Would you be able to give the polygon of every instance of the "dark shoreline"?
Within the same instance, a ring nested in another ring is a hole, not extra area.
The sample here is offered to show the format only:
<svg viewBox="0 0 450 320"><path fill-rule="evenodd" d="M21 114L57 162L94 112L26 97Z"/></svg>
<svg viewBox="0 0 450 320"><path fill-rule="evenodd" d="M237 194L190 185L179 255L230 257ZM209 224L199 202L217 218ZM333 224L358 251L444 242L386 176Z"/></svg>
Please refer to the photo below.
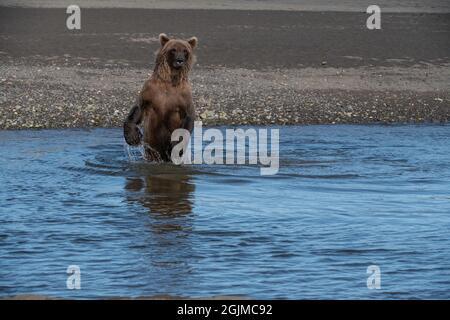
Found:
<svg viewBox="0 0 450 320"><path fill-rule="evenodd" d="M35 64L48 64L47 58L52 58L52 63L76 66L79 58L85 66L101 68L109 64L151 69L153 62L153 54L158 47L157 34L164 32L171 36L188 37L195 34L200 41L197 53L199 66L206 67L242 68L260 70L275 68L286 69L311 67L322 68L325 62L327 67L343 68L372 67L408 67L422 64L445 65L450 63L450 13L383 13L381 30L367 30L366 25L367 14L363 12L311 12L184 9L179 10L157 9L90 8L82 10L81 30L68 30L65 25L67 15L63 9L51 8L13 8L0 6L0 44L2 55L15 59L26 59ZM74 60L72 65L67 58Z"/></svg>

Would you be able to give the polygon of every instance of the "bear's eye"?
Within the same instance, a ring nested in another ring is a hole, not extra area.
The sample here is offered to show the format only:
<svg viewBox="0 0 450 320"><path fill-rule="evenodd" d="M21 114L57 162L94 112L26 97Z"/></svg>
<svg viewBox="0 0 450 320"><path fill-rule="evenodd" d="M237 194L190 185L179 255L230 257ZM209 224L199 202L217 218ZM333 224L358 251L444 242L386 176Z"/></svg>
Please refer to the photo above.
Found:
<svg viewBox="0 0 450 320"><path fill-rule="evenodd" d="M171 48L170 53L174 54L176 51L176 49L172 49Z"/></svg>

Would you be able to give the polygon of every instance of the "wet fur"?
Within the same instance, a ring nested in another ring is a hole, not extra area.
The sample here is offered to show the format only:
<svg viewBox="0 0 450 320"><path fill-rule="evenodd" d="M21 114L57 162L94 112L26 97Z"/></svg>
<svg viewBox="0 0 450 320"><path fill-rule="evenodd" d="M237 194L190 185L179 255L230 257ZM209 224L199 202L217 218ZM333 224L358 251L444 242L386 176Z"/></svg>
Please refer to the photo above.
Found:
<svg viewBox="0 0 450 320"><path fill-rule="evenodd" d="M195 60L193 51L197 43L197 38L193 37L187 40L169 39L164 33L159 36L161 47L157 53L155 66L153 74L145 83L140 93L136 104L131 110L124 124L124 136L127 143L131 145L138 145L143 142L146 159L154 161L169 161L173 144L170 136L175 129L182 128L192 131L195 117L195 112L192 100L192 92L188 77L190 71ZM187 57L182 67L177 69L170 63L174 52L186 52ZM139 131L138 125L143 126L143 134Z"/></svg>

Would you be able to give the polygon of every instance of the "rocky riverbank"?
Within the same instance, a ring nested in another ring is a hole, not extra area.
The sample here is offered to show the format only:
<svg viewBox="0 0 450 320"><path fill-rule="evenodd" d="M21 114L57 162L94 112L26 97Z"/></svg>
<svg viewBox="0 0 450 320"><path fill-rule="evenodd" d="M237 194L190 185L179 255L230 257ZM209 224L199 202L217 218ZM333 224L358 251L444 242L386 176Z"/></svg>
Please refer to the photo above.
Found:
<svg viewBox="0 0 450 320"><path fill-rule="evenodd" d="M258 70L219 68L197 68L192 71L193 94L198 118L206 125L237 125L357 123L430 122L445 122L450 120L450 93L447 89L450 76L450 67L419 66L415 68L376 68L340 69L324 67L320 69ZM80 66L76 67L54 65L31 66L24 63L5 62L0 66L0 129L95 127L107 127L120 126L132 105L143 82L148 76L148 70L132 68L114 67L99 69Z"/></svg>

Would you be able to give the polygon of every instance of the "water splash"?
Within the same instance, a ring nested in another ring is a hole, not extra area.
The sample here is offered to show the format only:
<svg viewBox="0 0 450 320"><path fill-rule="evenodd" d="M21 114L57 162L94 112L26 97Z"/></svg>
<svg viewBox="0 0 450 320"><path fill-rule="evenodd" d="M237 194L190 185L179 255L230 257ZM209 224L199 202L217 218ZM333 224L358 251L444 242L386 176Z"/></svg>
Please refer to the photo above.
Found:
<svg viewBox="0 0 450 320"><path fill-rule="evenodd" d="M140 161L145 160L145 153L144 146L141 144L137 146L132 146L128 144L127 144L125 140L123 140L123 142L125 153L127 157L130 162L136 162Z"/></svg>
<svg viewBox="0 0 450 320"><path fill-rule="evenodd" d="M158 151L152 147L148 144L144 142L136 146L129 146L124 139L123 142L125 153L129 161L132 162L146 161L150 163L163 163L165 162L162 158Z"/></svg>

